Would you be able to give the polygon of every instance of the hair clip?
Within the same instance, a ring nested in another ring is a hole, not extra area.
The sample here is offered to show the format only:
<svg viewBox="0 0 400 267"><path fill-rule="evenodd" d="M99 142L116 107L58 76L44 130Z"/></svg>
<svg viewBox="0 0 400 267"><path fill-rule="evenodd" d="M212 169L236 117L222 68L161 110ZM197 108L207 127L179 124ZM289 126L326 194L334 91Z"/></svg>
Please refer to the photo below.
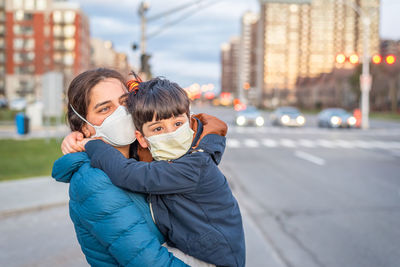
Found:
<svg viewBox="0 0 400 267"><path fill-rule="evenodd" d="M135 73L134 74L133 70L131 74L134 76L134 79L128 81L126 84L127 87L129 92L132 93L132 91L135 95L139 89L139 86L142 81L140 77Z"/></svg>

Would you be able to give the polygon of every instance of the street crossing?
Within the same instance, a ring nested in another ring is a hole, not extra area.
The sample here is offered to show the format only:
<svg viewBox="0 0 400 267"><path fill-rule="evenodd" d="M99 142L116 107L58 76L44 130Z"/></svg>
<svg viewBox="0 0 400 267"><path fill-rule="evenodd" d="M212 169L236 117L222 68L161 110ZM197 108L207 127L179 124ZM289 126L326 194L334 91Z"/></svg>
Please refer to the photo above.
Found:
<svg viewBox="0 0 400 267"><path fill-rule="evenodd" d="M358 140L354 140L334 139L330 140L326 139L305 139L277 138L258 138L260 139L252 138L238 138L228 137L226 143L226 147L235 149L236 148L297 148L301 147L306 148L347 149L381 149L400 150L400 142L396 141Z"/></svg>

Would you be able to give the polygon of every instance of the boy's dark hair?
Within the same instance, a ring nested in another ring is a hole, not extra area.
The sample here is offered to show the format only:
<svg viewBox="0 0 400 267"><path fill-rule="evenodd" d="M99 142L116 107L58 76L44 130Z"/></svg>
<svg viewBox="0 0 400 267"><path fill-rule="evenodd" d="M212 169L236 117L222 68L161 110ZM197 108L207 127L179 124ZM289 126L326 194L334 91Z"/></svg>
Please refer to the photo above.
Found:
<svg viewBox="0 0 400 267"><path fill-rule="evenodd" d="M161 77L157 77L148 81L140 83L138 92L129 94L127 106L129 111L132 115L136 129L143 133L143 126L146 122L150 122L154 119L159 120L166 119L186 113L189 118L190 114L190 102L186 93L179 85Z"/></svg>

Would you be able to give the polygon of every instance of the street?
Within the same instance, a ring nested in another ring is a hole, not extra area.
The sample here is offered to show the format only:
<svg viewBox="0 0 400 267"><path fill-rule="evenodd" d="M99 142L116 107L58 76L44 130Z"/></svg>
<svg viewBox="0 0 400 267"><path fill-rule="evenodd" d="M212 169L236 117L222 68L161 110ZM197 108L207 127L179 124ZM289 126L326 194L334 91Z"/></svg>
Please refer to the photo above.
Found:
<svg viewBox="0 0 400 267"><path fill-rule="evenodd" d="M263 113L267 124L263 127L238 127L232 124L234 114L232 109L206 107L194 107L194 113L205 112L223 119L229 124L226 149L220 168L226 176L239 202L245 226L247 253L247 266L300 267L355 267L398 267L400 262L400 231L398 226L400 219L400 124L381 121L371 121L371 130L347 129L320 129L315 126L315 116L307 116L308 124L303 128L283 128L270 126L267 113ZM78 244L68 213L67 200L67 185L55 182L50 189L58 197L55 205L47 204L41 208L25 208L15 205L16 213L11 208L0 214L0 266L88 266ZM15 199L29 199L21 192L11 192ZM43 184L31 189L39 194ZM11 189L3 189L0 200L4 201L4 194Z"/></svg>
<svg viewBox="0 0 400 267"><path fill-rule="evenodd" d="M398 225L400 218L400 125L380 123L374 123L371 130L365 131L357 129L320 129L310 126L303 128L273 128L268 125L264 128L246 127L242 128L231 125L228 132L227 146L221 166L228 179L233 181L234 190L241 193L241 206L261 230L264 238L273 248L283 266L350 266L394 266L398 266L400 262L400 232ZM207 112L223 118L227 121L234 121L225 110L207 110Z"/></svg>

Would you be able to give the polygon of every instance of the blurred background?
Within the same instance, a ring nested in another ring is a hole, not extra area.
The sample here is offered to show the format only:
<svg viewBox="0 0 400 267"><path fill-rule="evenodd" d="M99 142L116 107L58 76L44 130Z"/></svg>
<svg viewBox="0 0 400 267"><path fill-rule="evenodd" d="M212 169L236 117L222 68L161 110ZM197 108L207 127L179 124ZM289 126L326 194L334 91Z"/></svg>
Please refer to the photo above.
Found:
<svg viewBox="0 0 400 267"><path fill-rule="evenodd" d="M224 157L220 166L240 204L245 227L247 248L247 266L323 267L328 266L399 266L400 262L400 115L400 0L212 0L141 1L69 0L0 0L0 233L0 266L87 266L68 215L68 185L54 182L50 176L53 162L62 155L60 148L62 138L70 132L65 124L66 90L71 80L78 74L88 69L100 67L114 68L126 76L133 69L145 80L159 75L181 84L191 98L193 113L207 112L224 120L229 126Z"/></svg>

